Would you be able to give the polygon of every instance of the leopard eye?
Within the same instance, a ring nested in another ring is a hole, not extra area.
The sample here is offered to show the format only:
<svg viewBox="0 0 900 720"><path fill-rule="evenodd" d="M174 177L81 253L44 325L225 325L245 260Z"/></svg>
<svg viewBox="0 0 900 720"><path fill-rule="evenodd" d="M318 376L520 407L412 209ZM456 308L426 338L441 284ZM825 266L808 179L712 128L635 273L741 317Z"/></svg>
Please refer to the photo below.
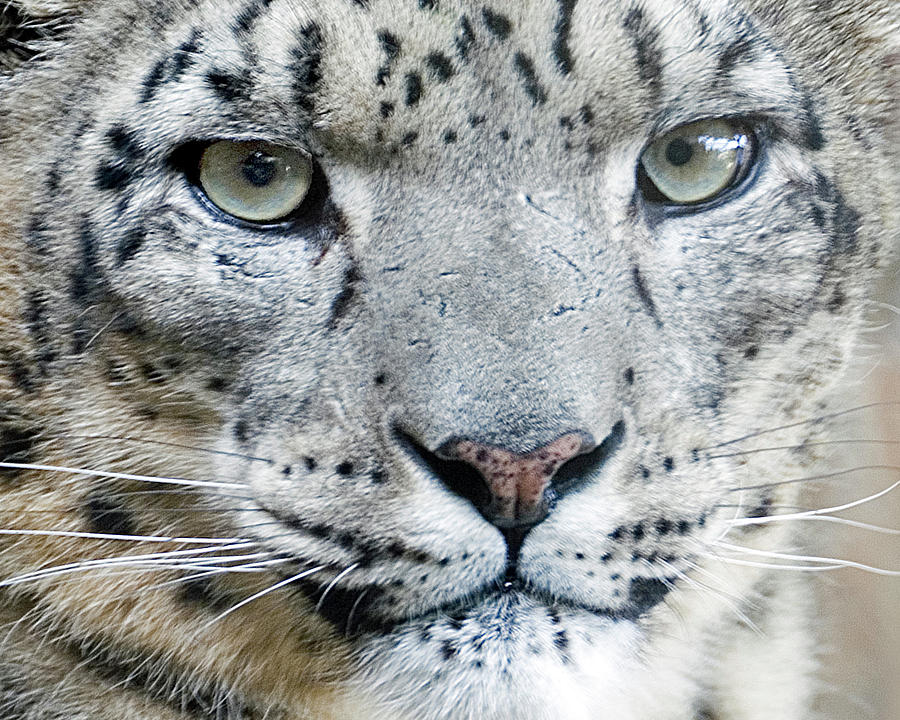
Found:
<svg viewBox="0 0 900 720"><path fill-rule="evenodd" d="M639 182L648 200L667 204L690 205L709 200L730 188L743 178L752 155L752 135L736 122L725 119L710 119L684 125L661 136L646 148L640 159Z"/></svg>
<svg viewBox="0 0 900 720"><path fill-rule="evenodd" d="M300 207L310 190L313 173L313 164L310 157L297 150L261 141L235 141L223 140L212 143L203 151L199 163L199 185L210 201L224 212L242 220L254 223L268 223L283 219Z"/></svg>

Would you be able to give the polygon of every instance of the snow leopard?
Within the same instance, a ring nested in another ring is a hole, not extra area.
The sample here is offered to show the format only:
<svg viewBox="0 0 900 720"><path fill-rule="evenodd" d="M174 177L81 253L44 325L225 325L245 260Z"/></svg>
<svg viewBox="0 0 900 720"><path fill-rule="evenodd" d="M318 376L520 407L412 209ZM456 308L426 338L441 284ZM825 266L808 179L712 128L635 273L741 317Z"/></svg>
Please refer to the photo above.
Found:
<svg viewBox="0 0 900 720"><path fill-rule="evenodd" d="M813 715L820 638L811 571L824 568L809 544L807 486L827 475L854 476L824 459L841 437L834 422L856 411L833 400L868 320L872 288L887 267L898 230L897 9L892 1L727 0L6 0L0 17L0 717L13 720L801 720Z"/></svg>

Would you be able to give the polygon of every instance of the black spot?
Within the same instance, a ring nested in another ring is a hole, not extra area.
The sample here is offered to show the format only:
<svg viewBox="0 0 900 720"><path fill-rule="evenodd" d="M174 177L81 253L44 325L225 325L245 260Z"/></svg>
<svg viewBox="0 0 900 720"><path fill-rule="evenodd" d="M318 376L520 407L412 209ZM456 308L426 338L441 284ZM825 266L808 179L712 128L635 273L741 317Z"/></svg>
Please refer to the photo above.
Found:
<svg viewBox="0 0 900 720"><path fill-rule="evenodd" d="M35 444L37 433L24 425L21 421L10 414L0 411L0 462L27 464L33 462L32 454ZM18 474L19 470L14 468L0 468L0 480L9 480Z"/></svg>
<svg viewBox="0 0 900 720"><path fill-rule="evenodd" d="M449 660L455 656L458 652L458 648L453 645L449 640L443 640L441 647L441 656L444 661Z"/></svg>
<svg viewBox="0 0 900 720"><path fill-rule="evenodd" d="M502 129L498 134L499 137L502 142L507 142L510 138L510 134L508 130L506 129Z"/></svg>
<svg viewBox="0 0 900 720"><path fill-rule="evenodd" d="M585 558L585 554L581 552L576 552L574 557L578 560L584 560Z"/></svg>
<svg viewBox="0 0 900 720"><path fill-rule="evenodd" d="M307 470L311 472L315 470L318 464L314 457L307 456L303 458L304 464Z"/></svg>
<svg viewBox="0 0 900 720"><path fill-rule="evenodd" d="M664 468L667 472L671 472L674 468L675 464L674 463L674 459L671 457L665 457L663 463Z"/></svg>
<svg viewBox="0 0 900 720"><path fill-rule="evenodd" d="M623 26L631 38L635 51L639 78L648 84L654 95L659 94L662 71L662 55L658 46L659 42L659 32L649 27L641 8L635 6L629 12L624 21Z"/></svg>
<svg viewBox="0 0 900 720"><path fill-rule="evenodd" d="M335 471L340 475L345 476L351 476L354 471L354 467L353 463L348 461L344 461L339 464L335 467Z"/></svg>
<svg viewBox="0 0 900 720"><path fill-rule="evenodd" d="M11 380L15 387L27 393L32 393L35 389L35 382L29 369L23 361L17 355L19 351L8 349L3 349L0 361L0 366L7 377Z"/></svg>
<svg viewBox="0 0 900 720"><path fill-rule="evenodd" d="M381 101L379 108L379 112L382 118L388 118L394 113L395 107L393 103L385 101Z"/></svg>
<svg viewBox="0 0 900 720"><path fill-rule="evenodd" d="M376 78L377 84L384 85L386 80L390 75L392 64L401 53L401 44L399 39L392 33L386 30L381 30L376 34L386 58L385 64L377 71Z"/></svg>
<svg viewBox="0 0 900 720"><path fill-rule="evenodd" d="M672 524L670 520L663 518L659 518L655 523L655 528L658 535L663 536L667 535L668 533L672 531Z"/></svg>
<svg viewBox="0 0 900 720"><path fill-rule="evenodd" d="M180 597L184 602L220 613L226 611L235 604L235 599L220 589L213 578L191 578L180 582Z"/></svg>
<svg viewBox="0 0 900 720"><path fill-rule="evenodd" d="M412 145L418 137L418 132L414 131L410 131L405 134L401 140L401 144L405 146Z"/></svg>
<svg viewBox="0 0 900 720"><path fill-rule="evenodd" d="M657 313L655 303L645 283L638 265L632 268L632 277L634 286L640 299L644 305L648 313L655 321L658 327L662 327L662 323Z"/></svg>
<svg viewBox="0 0 900 720"><path fill-rule="evenodd" d="M86 218L82 220L79 236L79 260L78 264L71 274L70 281L70 295L74 300L81 301L91 298L99 289L101 285L101 273L98 263L96 241L92 227Z"/></svg>
<svg viewBox="0 0 900 720"><path fill-rule="evenodd" d="M232 27L233 32L238 35L245 35L251 32L255 24L261 16L268 8L271 4L272 0L252 0L237 16Z"/></svg>
<svg viewBox="0 0 900 720"><path fill-rule="evenodd" d="M380 373L374 377L374 382L376 386L382 386L386 384L387 380L387 375L384 373Z"/></svg>
<svg viewBox="0 0 900 720"><path fill-rule="evenodd" d="M49 372L47 367L57 359L57 353L52 342L52 334L47 321L46 312L47 298L39 292L31 292L26 297L23 315L28 332L31 337L38 352L37 357L37 365L42 375L46 376Z"/></svg>
<svg viewBox="0 0 900 720"><path fill-rule="evenodd" d="M245 444L249 438L249 426L246 420L238 420L233 427L233 436L240 444Z"/></svg>
<svg viewBox="0 0 900 720"><path fill-rule="evenodd" d="M635 376L634 370L631 366L625 370L624 374L624 378L627 384L632 385L634 384Z"/></svg>
<svg viewBox="0 0 900 720"><path fill-rule="evenodd" d="M690 531L691 527L691 523L686 520L680 520L677 526L677 530L680 535L687 535Z"/></svg>
<svg viewBox="0 0 900 720"><path fill-rule="evenodd" d="M189 39L177 48L173 54L156 62L142 82L142 91L138 101L145 104L154 98L159 88L166 84L177 82L196 61L199 50L202 33L200 29L194 28Z"/></svg>
<svg viewBox="0 0 900 720"><path fill-rule="evenodd" d="M773 498L767 496L762 499L757 506L748 511L745 516L748 518L761 518L768 517L771 513L773 502Z"/></svg>
<svg viewBox="0 0 900 720"><path fill-rule="evenodd" d="M376 467L370 471L370 478L374 484L382 484L388 480L387 473L384 468L379 466L380 467Z"/></svg>
<svg viewBox="0 0 900 720"><path fill-rule="evenodd" d="M116 266L121 267L136 255L146 240L146 230L143 226L139 226L130 230L123 236L118 245L116 255Z"/></svg>
<svg viewBox="0 0 900 720"><path fill-rule="evenodd" d="M752 59L754 45L751 39L745 33L741 33L739 37L725 47L718 59L716 72L719 77L724 76L729 74L738 64L746 61Z"/></svg>
<svg viewBox="0 0 900 720"><path fill-rule="evenodd" d="M293 79L291 84L294 101L301 110L307 113L312 112L314 105L312 96L321 78L321 66L324 41L319 25L311 23L302 28L296 45L291 51L291 63L289 69Z"/></svg>
<svg viewBox="0 0 900 720"><path fill-rule="evenodd" d="M245 69L238 73L232 73L217 69L213 69L206 74L205 79L206 83L220 100L229 103L239 99L246 100L250 97L252 90L252 80L249 70Z"/></svg>
<svg viewBox="0 0 900 720"><path fill-rule="evenodd" d="M632 527L632 536L635 541L639 541L643 539L645 535L645 531L644 527L642 523L638 523Z"/></svg>
<svg viewBox="0 0 900 720"><path fill-rule="evenodd" d="M591 106L586 104L579 109L579 115L583 123L589 125L593 122L595 116Z"/></svg>
<svg viewBox="0 0 900 720"><path fill-rule="evenodd" d="M457 138L457 133L451 129L447 129L443 135L443 142L446 144L451 144L456 142Z"/></svg>
<svg viewBox="0 0 900 720"><path fill-rule="evenodd" d="M454 41L457 52L461 60L466 61L469 51L475 40L474 30L469 19L466 15L462 15L460 19L458 31Z"/></svg>
<svg viewBox="0 0 900 720"><path fill-rule="evenodd" d="M425 10L434 10L437 6L437 0L419 0L418 4L420 9Z"/></svg>
<svg viewBox="0 0 900 720"><path fill-rule="evenodd" d="M357 286L361 280L361 276L356 266L352 265L345 271L341 290L332 302L330 315L328 323L329 330L336 328L339 321L347 312L356 294Z"/></svg>
<svg viewBox="0 0 900 720"><path fill-rule="evenodd" d="M614 529L608 536L611 539L615 541L621 540L624 536L627 530L621 526Z"/></svg>
<svg viewBox="0 0 900 720"><path fill-rule="evenodd" d="M525 54L521 52L516 52L513 59L514 66L523 83L525 91L532 100L534 105L544 104L547 99L546 92L538 81L533 61Z"/></svg>
<svg viewBox="0 0 900 720"><path fill-rule="evenodd" d="M641 476L645 480L650 478L651 474L649 469L645 466L641 465L639 468Z"/></svg>
<svg viewBox="0 0 900 720"><path fill-rule="evenodd" d="M363 587L344 588L339 585L332 585L329 580L318 582L311 576L292 583L288 587L299 589L319 615L332 625L339 635L351 636L363 632L385 633L391 630L391 624L380 618L375 609L385 596L385 589L373 584Z"/></svg>
<svg viewBox="0 0 900 720"><path fill-rule="evenodd" d="M507 39L512 30L512 23L505 15L496 12L485 6L482 9L482 19L485 25L492 34L501 40Z"/></svg>
<svg viewBox="0 0 900 720"><path fill-rule="evenodd" d="M85 505L85 511L89 522L94 531L100 533L118 535L135 535L136 531L130 515L125 509L110 498L98 492L91 495Z"/></svg>
<svg viewBox="0 0 900 720"><path fill-rule="evenodd" d="M752 345L747 347L743 354L745 359L752 359L758 356L759 349L756 345Z"/></svg>
<svg viewBox="0 0 900 720"><path fill-rule="evenodd" d="M104 159L98 167L94 179L94 185L101 190L122 190L133 180L141 175L141 168L145 155L144 149L134 132L117 123L107 130L104 136L104 143L113 151L113 157Z"/></svg>
<svg viewBox="0 0 900 720"><path fill-rule="evenodd" d="M706 702L700 704L700 706L695 713L693 720L719 720L719 714L714 711Z"/></svg>
<svg viewBox="0 0 900 720"><path fill-rule="evenodd" d="M570 73L574 67L574 62L568 42L572 24L572 17L577 0L558 0L559 14L554 30L555 36L553 44L553 51L556 61L561 73L565 75Z"/></svg>
<svg viewBox="0 0 900 720"><path fill-rule="evenodd" d="M845 293L840 285L836 285L834 288L826 306L829 312L836 313L845 305L847 299Z"/></svg>
<svg viewBox="0 0 900 720"><path fill-rule="evenodd" d="M558 650L565 651L569 646L569 641L566 630L561 630L556 632L554 636L554 644Z"/></svg>
<svg viewBox="0 0 900 720"><path fill-rule="evenodd" d="M485 115L470 114L468 118L468 122L470 127L474 128L486 122L487 118Z"/></svg>
<svg viewBox="0 0 900 720"><path fill-rule="evenodd" d="M671 590L670 583L654 578L635 577L631 580L628 601L632 607L631 611L635 616L640 616L662 601Z"/></svg>
<svg viewBox="0 0 900 720"><path fill-rule="evenodd" d="M416 72L407 73L405 80L406 84L405 105L409 107L416 105L419 101L421 97L423 89L421 75Z"/></svg>
<svg viewBox="0 0 900 720"><path fill-rule="evenodd" d="M445 82L453 76L454 72L452 61L444 54L438 51L432 51L426 56L425 61L431 72L438 82Z"/></svg>

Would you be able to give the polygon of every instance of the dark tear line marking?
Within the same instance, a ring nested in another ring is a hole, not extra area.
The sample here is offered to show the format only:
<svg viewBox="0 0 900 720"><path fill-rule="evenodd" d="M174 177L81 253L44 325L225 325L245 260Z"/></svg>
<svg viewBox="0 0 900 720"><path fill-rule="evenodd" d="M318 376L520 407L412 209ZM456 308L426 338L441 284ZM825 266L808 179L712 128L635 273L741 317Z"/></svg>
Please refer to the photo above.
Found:
<svg viewBox="0 0 900 720"><path fill-rule="evenodd" d="M650 315L655 321L658 327L662 327L662 322L658 315L655 303L649 291L641 274L639 267L635 265L632 269L632 278L638 295Z"/></svg>

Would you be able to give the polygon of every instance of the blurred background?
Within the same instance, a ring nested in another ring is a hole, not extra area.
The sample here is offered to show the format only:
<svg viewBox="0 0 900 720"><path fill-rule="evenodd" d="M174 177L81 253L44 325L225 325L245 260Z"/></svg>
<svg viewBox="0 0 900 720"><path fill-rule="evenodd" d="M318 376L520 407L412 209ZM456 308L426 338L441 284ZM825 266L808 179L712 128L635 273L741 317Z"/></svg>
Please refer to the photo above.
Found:
<svg viewBox="0 0 900 720"><path fill-rule="evenodd" d="M900 720L900 577L879 576L850 568L816 574L821 591L820 623L826 641L822 649L823 679L826 685L820 698L818 712L822 720ZM881 403L876 407L852 414L844 426L843 437L887 440L894 444L848 445L835 453L835 468L863 465L881 466L823 484L813 502L819 506L831 506L875 493L900 480L900 263L878 289L878 302L870 315L877 329L865 333L858 363L846 384L844 408L866 403ZM881 568L900 570L900 534L884 534L827 523L820 523L820 533L810 549L818 554L848 559ZM882 498L841 515L888 528L900 529L900 487Z"/></svg>

